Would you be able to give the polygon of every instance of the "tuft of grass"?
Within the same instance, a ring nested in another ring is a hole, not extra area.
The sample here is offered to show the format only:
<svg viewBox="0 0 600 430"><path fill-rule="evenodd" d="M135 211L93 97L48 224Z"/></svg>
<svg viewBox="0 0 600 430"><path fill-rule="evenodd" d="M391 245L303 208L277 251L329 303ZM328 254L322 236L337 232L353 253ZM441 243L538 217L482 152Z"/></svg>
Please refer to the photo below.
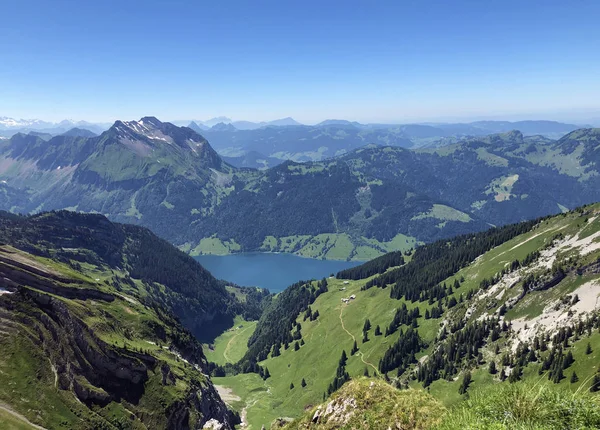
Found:
<svg viewBox="0 0 600 430"><path fill-rule="evenodd" d="M555 387L550 387L548 383L540 384L529 383L503 384L479 390L473 392L468 399L446 414L441 424L434 428L438 430L464 430L471 429L483 430L487 429L500 430L536 430L593 429L600 428L600 404L599 400L586 393L575 393Z"/></svg>

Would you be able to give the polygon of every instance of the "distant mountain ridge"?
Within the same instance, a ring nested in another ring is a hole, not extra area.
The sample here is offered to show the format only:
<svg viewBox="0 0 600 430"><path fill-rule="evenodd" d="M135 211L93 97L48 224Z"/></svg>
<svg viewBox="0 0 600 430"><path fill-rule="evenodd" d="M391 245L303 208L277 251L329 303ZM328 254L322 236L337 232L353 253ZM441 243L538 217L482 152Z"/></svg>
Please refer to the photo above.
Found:
<svg viewBox="0 0 600 430"><path fill-rule="evenodd" d="M526 136L541 135L548 138L557 139L581 127L576 125L549 121L521 121L517 122L499 121L489 121L464 124L364 124L342 120L330 119L313 126L305 125L291 125L284 127L263 127L257 128L239 127L232 123L233 127L203 130L203 133L219 153L228 156L233 153L248 152L259 152L268 157L301 162L308 161L318 161L345 153L369 144L389 145L410 148L439 147L454 143L469 137L482 137L487 135L519 130Z"/></svg>
<svg viewBox="0 0 600 430"><path fill-rule="evenodd" d="M117 121L107 131L96 137L68 136L42 137L30 134L18 134L0 144L0 208L22 213L59 209L102 213L115 221L141 224L192 254L249 251L293 252L303 256L338 259L368 259L394 249L408 250L417 243L485 229L489 224L501 225L565 210L600 198L598 157L594 148L600 143L598 129L578 129L558 141L516 132L467 138L439 148L408 149L397 146L367 145L332 159L308 163L284 162L276 166L278 160L261 152L224 161L203 136L213 137L228 132L207 130L200 135L190 127L179 127L149 116L136 121ZM282 133L307 126L265 127L274 143ZM311 129L327 131L334 125ZM246 167L272 167L261 171ZM233 135L248 133L237 129Z"/></svg>

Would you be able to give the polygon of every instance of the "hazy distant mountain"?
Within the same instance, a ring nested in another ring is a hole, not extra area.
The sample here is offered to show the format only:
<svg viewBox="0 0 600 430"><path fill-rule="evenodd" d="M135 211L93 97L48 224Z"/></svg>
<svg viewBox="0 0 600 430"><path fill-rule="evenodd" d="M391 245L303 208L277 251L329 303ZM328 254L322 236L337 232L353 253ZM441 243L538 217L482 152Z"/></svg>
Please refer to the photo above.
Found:
<svg viewBox="0 0 600 430"><path fill-rule="evenodd" d="M213 118L205 121L195 121L202 124L208 127L211 127L219 123L225 123L227 124L232 122L232 119L224 116L221 116Z"/></svg>
<svg viewBox="0 0 600 430"><path fill-rule="evenodd" d="M315 125L316 127L327 126L337 125L338 126L344 125L349 126L361 127L363 125L355 121L353 122L345 120L331 119L327 119Z"/></svg>
<svg viewBox="0 0 600 430"><path fill-rule="evenodd" d="M279 119L271 121L269 121L265 124L272 126L288 126L303 125L290 117L286 117L286 118Z"/></svg>
<svg viewBox="0 0 600 430"><path fill-rule="evenodd" d="M6 117L0 117L0 129L10 129L33 128L46 128L51 127L55 124L37 119L17 119Z"/></svg>
<svg viewBox="0 0 600 430"><path fill-rule="evenodd" d="M224 132L234 132L238 129L233 125L234 124L221 122L216 124L210 128L211 131Z"/></svg>
<svg viewBox="0 0 600 430"><path fill-rule="evenodd" d="M97 134L89 130L81 128L75 127L62 134L64 136L80 137L84 137L89 138L97 136Z"/></svg>
<svg viewBox="0 0 600 430"><path fill-rule="evenodd" d="M111 125L106 123L92 123L85 121L64 120L56 123L35 119L21 119L17 120L12 118L4 117L0 117L0 134L9 137L17 133L27 133L32 131L56 135L64 133L73 128L80 128L88 130L98 134L106 130Z"/></svg>
<svg viewBox="0 0 600 430"><path fill-rule="evenodd" d="M193 121L189 123L188 127L197 132L200 133L205 130L209 130L207 129L211 128L203 124L198 124L197 122Z"/></svg>
<svg viewBox="0 0 600 430"><path fill-rule="evenodd" d="M536 120L529 120L527 121L519 121L515 122L503 121L481 121L470 123L469 125L485 130L488 133L500 133L512 130L519 130L525 135L533 135L537 134L544 135L555 134L564 135L582 127L579 125L563 123L554 121Z"/></svg>
<svg viewBox="0 0 600 430"><path fill-rule="evenodd" d="M264 127L271 126L292 126L303 125L290 117L285 118L269 121L258 122L244 121L235 121L232 123L236 129L241 130L252 130Z"/></svg>
<svg viewBox="0 0 600 430"><path fill-rule="evenodd" d="M53 136L52 134L48 133L32 131L27 134L29 135L38 137L46 141L50 140Z"/></svg>

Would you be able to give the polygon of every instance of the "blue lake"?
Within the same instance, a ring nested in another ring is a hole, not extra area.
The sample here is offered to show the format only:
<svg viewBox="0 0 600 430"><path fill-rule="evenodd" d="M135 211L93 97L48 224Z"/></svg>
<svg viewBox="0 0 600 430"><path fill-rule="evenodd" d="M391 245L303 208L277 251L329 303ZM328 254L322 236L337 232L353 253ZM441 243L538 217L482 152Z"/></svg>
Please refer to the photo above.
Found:
<svg viewBox="0 0 600 430"><path fill-rule="evenodd" d="M242 286L256 286L269 289L273 293L280 292L288 286L299 280L318 279L329 276L341 270L359 265L362 262L354 262L310 259L296 256L291 254L261 253L244 253L224 256L205 255L194 258L217 278L227 280Z"/></svg>

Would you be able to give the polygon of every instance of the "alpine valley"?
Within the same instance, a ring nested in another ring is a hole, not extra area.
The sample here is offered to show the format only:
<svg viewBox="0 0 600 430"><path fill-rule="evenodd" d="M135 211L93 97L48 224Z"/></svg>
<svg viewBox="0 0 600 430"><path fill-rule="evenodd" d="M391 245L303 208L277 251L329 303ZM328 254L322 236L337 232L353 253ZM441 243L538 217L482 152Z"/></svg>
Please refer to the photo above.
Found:
<svg viewBox="0 0 600 430"><path fill-rule="evenodd" d="M333 429L340 428L373 429L591 429L600 428L600 204L591 204L569 212L425 244L410 252L392 252L328 278L296 282L276 297L256 288L241 288L213 277L190 257L142 227L110 222L104 215L57 211L28 216L0 213L0 419L5 429L232 429L238 422L241 428Z"/></svg>
<svg viewBox="0 0 600 430"><path fill-rule="evenodd" d="M308 257L348 260L366 260L394 250L406 251L420 244L564 211L600 199L598 165L600 129L576 129L557 140L515 131L476 137L454 138L446 145L423 149L368 144L333 158L303 163L288 160L267 170L235 167L222 159L203 136L192 129L146 117L138 121L118 121L97 137L82 130L50 137L34 133L19 133L0 142L0 208L15 213L32 213L60 209L103 214L113 221L143 225L191 255L257 251L289 252ZM285 130L302 126L288 126L245 131ZM386 141L365 136L364 143ZM219 129L216 125L206 132L214 137ZM321 127L341 126L335 122ZM339 134L337 141L344 142L344 136Z"/></svg>

